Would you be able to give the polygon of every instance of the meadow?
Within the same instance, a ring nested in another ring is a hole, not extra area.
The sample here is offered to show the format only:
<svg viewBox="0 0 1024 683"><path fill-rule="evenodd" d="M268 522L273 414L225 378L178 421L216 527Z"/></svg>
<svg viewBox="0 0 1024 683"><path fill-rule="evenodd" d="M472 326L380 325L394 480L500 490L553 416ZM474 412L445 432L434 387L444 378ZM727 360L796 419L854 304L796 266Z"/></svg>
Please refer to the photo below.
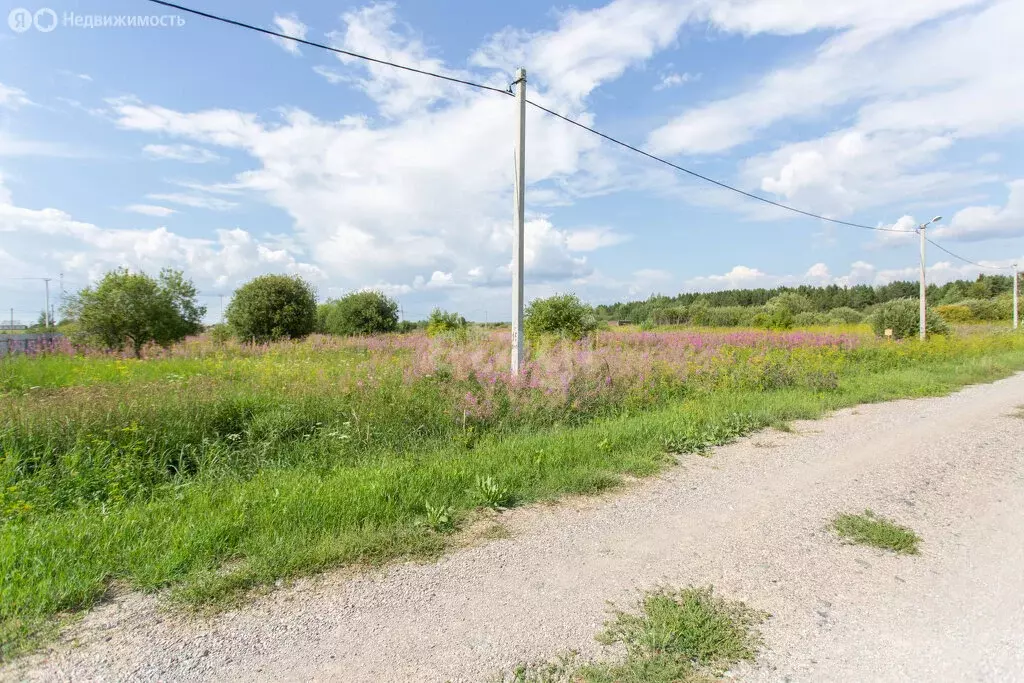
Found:
<svg viewBox="0 0 1024 683"><path fill-rule="evenodd" d="M303 341L250 345L193 337L168 349L147 348L140 360L107 353L81 353L60 341L35 353L0 359L0 656L10 657L53 633L63 619L88 608L114 586L146 591L167 590L170 599L193 605L221 603L254 587L340 565L370 565L401 558L428 558L445 550L484 508L500 509L575 493L597 493L668 467L679 453L698 453L748 432L861 402L944 393L968 383L991 380L1024 367L1024 336L995 328L918 341L878 341L862 325L797 331L663 329L651 331L610 328L580 342L552 341L537 345L520 377L508 374L508 331L475 329L445 338L414 334L358 338L312 336Z"/></svg>

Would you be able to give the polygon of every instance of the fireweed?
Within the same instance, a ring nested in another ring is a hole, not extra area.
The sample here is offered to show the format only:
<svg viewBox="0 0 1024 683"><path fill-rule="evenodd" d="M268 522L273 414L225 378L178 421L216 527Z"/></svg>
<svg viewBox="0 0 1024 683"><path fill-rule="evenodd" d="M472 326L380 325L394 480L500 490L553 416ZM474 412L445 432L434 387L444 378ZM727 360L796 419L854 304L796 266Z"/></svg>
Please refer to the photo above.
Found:
<svg viewBox="0 0 1024 683"><path fill-rule="evenodd" d="M700 451L776 421L821 415L823 410L862 401L934 393L1024 367L1024 336L1004 332L890 344L851 330L847 333L734 331L604 332L579 343L549 342L532 352L520 377L508 373L508 333L476 331L463 340L413 335L345 339L315 336L304 341L252 346L194 338L168 349L146 348L143 360L92 351L82 354L63 342L33 355L0 358L0 596L0 658L28 642L60 610L87 608L113 578L150 591L171 585L194 601L327 566L433 553L444 547L428 511L443 510L451 528L482 500L481 490L502 492L500 506L612 487L625 472L640 477L666 466L665 451Z"/></svg>
<svg viewBox="0 0 1024 683"><path fill-rule="evenodd" d="M108 507L151 497L192 477L252 477L264 469L312 465L326 469L381 457L409 457L457 442L470 449L483 436L496 437L533 428L580 425L595 419L634 413L717 390L808 389L824 393L838 389L844 376L903 367L925 357L959 357L1020 345L1012 335L917 343L884 343L856 333L832 334L800 332L604 332L578 343L555 342L532 354L518 377L508 371L508 332L494 331L463 340L414 334L361 338L312 337L304 341L261 345L219 344L197 337L169 349L147 348L141 361L114 354L78 353L65 344L32 357L18 356L0 362L0 384L7 392L0 403L0 519L90 504Z"/></svg>

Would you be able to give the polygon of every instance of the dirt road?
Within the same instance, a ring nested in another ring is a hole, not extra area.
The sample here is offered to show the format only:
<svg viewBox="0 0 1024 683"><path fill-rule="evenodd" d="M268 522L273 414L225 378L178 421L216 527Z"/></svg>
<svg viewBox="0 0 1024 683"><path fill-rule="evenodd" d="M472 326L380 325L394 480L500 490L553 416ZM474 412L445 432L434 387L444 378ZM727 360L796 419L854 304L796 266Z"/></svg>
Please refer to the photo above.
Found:
<svg viewBox="0 0 1024 683"><path fill-rule="evenodd" d="M199 622L164 612L153 599L127 595L99 608L55 651L26 660L0 677L39 679L458 681L491 680L520 661L542 659L573 648L588 656L607 655L593 639L606 616L608 599L627 607L640 591L659 585L711 584L721 593L772 613L764 628L765 646L757 664L730 673L748 681L1024 681L1024 419L1010 416L1024 400L1024 374L942 398L864 406L819 421L795 423L796 433L767 432L716 450L710 458L691 456L665 475L603 498L514 511L502 517L512 536L453 553L435 564L398 566L362 577L328 576L284 588L237 611ZM920 557L899 557L869 548L840 544L825 527L835 513L867 509L890 516L916 530L924 539Z"/></svg>

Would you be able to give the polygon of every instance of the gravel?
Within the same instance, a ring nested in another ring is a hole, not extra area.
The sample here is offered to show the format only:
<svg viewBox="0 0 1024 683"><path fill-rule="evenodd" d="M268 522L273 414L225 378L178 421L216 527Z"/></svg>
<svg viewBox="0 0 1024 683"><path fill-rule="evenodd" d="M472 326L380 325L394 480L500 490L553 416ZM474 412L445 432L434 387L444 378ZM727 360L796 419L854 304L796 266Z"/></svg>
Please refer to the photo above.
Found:
<svg viewBox="0 0 1024 683"><path fill-rule="evenodd" d="M280 588L236 610L203 619L169 611L158 598L125 593L96 608L49 651L0 670L2 680L216 680L491 681L520 662L546 659L572 649L587 657L610 656L593 638L608 616L608 600L627 608L643 591L659 585L713 585L718 592L773 614L763 628L765 645L756 665L744 665L729 674L747 681L1024 681L1024 476L1024 419L1009 416L1024 399L1024 374L941 398L860 406L819 421L794 423L795 433L766 431L714 451L712 457L684 456L679 467L614 494L510 511L500 516L511 537L461 549L431 564L405 564L358 575L342 570ZM923 537L921 556L906 557L839 542L826 527L834 515L867 508L911 527Z"/></svg>

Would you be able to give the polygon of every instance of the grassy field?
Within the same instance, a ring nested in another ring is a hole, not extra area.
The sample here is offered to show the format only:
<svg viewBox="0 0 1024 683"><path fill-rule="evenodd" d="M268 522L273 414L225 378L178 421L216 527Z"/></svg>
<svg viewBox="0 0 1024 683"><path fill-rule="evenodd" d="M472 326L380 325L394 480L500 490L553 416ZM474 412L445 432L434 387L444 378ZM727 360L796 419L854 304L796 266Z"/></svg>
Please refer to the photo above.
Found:
<svg viewBox="0 0 1024 683"><path fill-rule="evenodd" d="M586 342L549 344L536 352L520 378L507 375L507 331L477 332L459 340L410 335L363 339L311 338L303 342L251 347L193 339L168 351L150 350L141 361L102 354L76 355L65 350L0 360L0 641L6 658L53 632L61 616L87 609L115 582L140 590L170 589L173 598L192 604L209 603L276 580L344 564L374 564L402 557L428 557L446 549L457 529L483 507L507 507L572 493L595 493L618 485L623 475L646 476L672 463L671 453L698 452L756 429L861 402L940 394L968 383L994 379L1024 367L1024 335L992 331L919 342L879 343L859 328L793 332L731 331L604 332Z"/></svg>

